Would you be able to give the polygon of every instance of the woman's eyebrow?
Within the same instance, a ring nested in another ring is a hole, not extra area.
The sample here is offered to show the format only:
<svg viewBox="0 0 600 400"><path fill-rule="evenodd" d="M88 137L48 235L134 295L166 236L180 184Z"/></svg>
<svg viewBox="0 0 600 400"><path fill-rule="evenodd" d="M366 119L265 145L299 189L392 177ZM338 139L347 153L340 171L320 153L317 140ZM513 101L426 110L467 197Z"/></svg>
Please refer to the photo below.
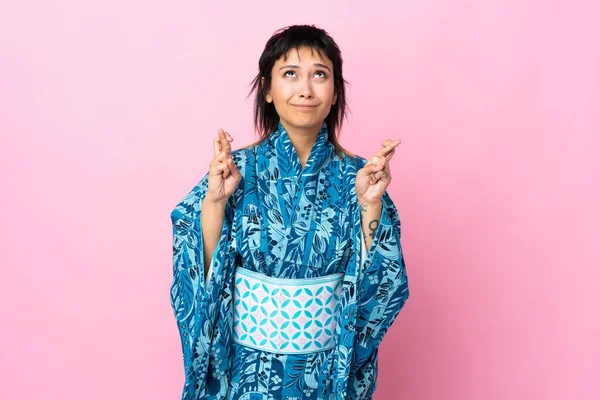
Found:
<svg viewBox="0 0 600 400"><path fill-rule="evenodd" d="M324 68L330 71L331 72L330 68L323 64L319 63L316 63L312 65L314 66ZM280 68L280 70L286 68L299 68L299 66L295 65L285 65Z"/></svg>

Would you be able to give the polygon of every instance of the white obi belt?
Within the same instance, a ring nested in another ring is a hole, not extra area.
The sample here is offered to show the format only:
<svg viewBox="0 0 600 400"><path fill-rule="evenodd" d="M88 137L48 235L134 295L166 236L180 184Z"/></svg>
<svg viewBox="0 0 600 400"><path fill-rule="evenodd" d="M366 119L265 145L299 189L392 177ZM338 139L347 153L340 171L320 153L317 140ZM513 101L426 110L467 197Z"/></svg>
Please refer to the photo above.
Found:
<svg viewBox="0 0 600 400"><path fill-rule="evenodd" d="M335 346L335 331L337 320L337 308L342 286L343 272L315 278L295 279L275 278L237 266L235 276L233 336L235 342L248 347L268 352L286 354L306 354L330 349Z"/></svg>

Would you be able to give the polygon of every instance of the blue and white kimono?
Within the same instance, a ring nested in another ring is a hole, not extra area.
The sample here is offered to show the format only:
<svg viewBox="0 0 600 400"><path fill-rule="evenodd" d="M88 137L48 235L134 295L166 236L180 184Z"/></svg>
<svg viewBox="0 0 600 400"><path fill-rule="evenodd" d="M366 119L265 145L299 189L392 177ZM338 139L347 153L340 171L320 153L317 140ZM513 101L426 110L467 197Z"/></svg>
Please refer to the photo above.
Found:
<svg viewBox="0 0 600 400"><path fill-rule="evenodd" d="M170 296L182 342L185 376L182 400L209 399L370 399L375 388L377 376L378 346L410 294L400 240L401 228L398 212L387 192L382 197L383 206L379 225L370 250L365 249L360 212L355 189L356 172L367 163L363 157L338 156L328 138L327 126L324 122L304 169L283 125L279 123L278 129L262 142L249 148L234 150L231 155L243 178L226 206L224 223L206 282L204 278L204 260L201 221L201 206L208 187L207 174L172 211L174 267ZM236 289L236 269L262 276L299 282L308 278L342 276L336 325L332 335L335 345L329 349L307 353L283 354L243 345L233 340L234 300Z"/></svg>

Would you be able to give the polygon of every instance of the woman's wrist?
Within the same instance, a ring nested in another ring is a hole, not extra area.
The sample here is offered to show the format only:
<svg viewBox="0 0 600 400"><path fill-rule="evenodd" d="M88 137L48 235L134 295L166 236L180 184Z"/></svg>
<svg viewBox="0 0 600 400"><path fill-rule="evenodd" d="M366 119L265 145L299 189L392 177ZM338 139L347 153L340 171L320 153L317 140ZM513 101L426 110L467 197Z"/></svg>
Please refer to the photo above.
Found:
<svg viewBox="0 0 600 400"><path fill-rule="evenodd" d="M362 199L359 196L358 198L358 202L361 206L361 208L363 204L370 207L378 207L382 206L382 200L380 199L373 200L373 199L368 200Z"/></svg>
<svg viewBox="0 0 600 400"><path fill-rule="evenodd" d="M203 201L202 208L209 207L212 209L225 209L227 204L228 198L217 200L213 200L207 196L208 197L205 197Z"/></svg>

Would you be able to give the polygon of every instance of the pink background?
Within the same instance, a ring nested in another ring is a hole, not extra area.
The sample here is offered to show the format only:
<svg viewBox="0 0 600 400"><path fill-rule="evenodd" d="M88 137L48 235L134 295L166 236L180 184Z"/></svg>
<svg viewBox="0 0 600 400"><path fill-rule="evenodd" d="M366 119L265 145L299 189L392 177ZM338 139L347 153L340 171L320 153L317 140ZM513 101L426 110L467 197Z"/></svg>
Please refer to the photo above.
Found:
<svg viewBox="0 0 600 400"><path fill-rule="evenodd" d="M212 156L211 140L221 126L235 136L234 149L255 140L251 120L252 99L245 99L266 39L278 28L295 23L313 23L328 30L342 48L352 114L341 135L342 145L368 158L386 137L403 140L392 163L393 182L390 192L400 212L411 297L383 342L376 399L600 399L599 235L600 31L597 24L600 8L591 1L550 2L529 0L374 2L228 2L70 1L16 1L0 9L1 254L0 329L0 399L179 399L183 382L181 347L168 295L172 276L170 211L205 174Z"/></svg>

